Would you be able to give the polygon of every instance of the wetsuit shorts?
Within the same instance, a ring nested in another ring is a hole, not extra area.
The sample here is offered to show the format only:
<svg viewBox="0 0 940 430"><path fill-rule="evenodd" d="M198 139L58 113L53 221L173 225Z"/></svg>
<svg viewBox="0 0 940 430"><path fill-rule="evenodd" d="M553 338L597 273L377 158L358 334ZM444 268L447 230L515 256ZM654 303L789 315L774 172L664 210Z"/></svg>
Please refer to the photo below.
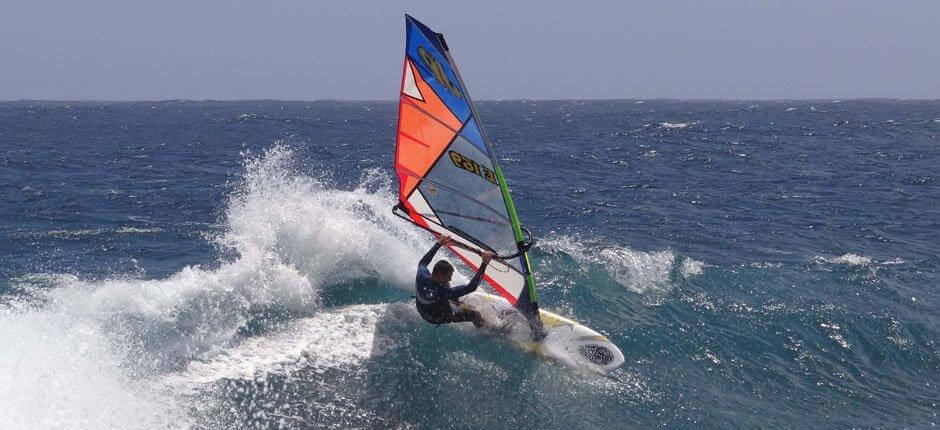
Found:
<svg viewBox="0 0 940 430"><path fill-rule="evenodd" d="M441 302L429 304L424 304L416 300L416 305L418 312L422 317L426 321L433 324L441 324L461 322L472 321L476 313L475 311L463 308L454 309L448 302Z"/></svg>

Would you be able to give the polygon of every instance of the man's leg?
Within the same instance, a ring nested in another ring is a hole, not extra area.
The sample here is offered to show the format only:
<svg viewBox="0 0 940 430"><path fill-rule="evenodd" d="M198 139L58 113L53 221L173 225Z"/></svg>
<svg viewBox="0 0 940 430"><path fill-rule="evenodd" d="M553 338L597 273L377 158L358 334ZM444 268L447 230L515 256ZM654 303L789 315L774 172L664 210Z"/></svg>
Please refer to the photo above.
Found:
<svg viewBox="0 0 940 430"><path fill-rule="evenodd" d="M480 328L485 324L482 315L478 311L471 309L469 306L461 305L453 309L451 319L450 317L450 322L462 322L471 321L475 327Z"/></svg>
<svg viewBox="0 0 940 430"><path fill-rule="evenodd" d="M448 323L452 313L450 306L441 307L425 305L416 301L416 305L419 315L427 322L433 324L439 324Z"/></svg>

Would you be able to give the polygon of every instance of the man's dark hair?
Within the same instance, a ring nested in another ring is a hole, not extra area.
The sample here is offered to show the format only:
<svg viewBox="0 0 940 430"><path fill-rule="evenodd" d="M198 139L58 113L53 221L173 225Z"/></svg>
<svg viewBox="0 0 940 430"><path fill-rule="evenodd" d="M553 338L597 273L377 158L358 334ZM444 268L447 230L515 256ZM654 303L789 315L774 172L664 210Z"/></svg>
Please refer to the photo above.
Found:
<svg viewBox="0 0 940 430"><path fill-rule="evenodd" d="M432 275L444 274L448 274L453 272L454 270L453 266L449 262L444 260L441 260L434 264Z"/></svg>

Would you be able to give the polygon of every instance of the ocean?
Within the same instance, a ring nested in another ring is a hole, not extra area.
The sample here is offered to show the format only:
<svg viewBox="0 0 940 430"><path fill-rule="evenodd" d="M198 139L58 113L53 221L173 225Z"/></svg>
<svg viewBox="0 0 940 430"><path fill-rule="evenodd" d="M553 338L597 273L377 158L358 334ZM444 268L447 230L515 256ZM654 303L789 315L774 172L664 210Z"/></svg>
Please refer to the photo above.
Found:
<svg viewBox="0 0 940 430"><path fill-rule="evenodd" d="M392 215L398 185L392 169L397 102L315 101L3 102L0 111L0 429L24 428L419 428L933 428L938 424L940 374L940 100L679 101L673 100L546 101L480 101L480 114L508 179L521 220L539 240L530 252L542 307L572 318L610 337L625 352L626 364L608 376L589 374L537 358L468 325L435 327L419 319L410 296L417 260L432 243L429 235Z"/></svg>

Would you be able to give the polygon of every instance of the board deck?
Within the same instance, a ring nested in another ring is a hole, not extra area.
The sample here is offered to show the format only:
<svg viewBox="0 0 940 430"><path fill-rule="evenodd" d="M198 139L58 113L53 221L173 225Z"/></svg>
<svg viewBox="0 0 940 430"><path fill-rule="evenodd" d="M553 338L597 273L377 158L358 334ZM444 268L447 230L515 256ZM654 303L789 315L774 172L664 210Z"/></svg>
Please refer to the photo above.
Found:
<svg viewBox="0 0 940 430"><path fill-rule="evenodd" d="M624 362L624 355L608 338L575 321L546 310L540 310L540 317L548 335L540 342L532 342L530 328L524 316L520 313L505 299L499 296L478 291L466 296L462 300L462 306L467 306L480 312L485 320L484 329L495 335L503 338L527 351L577 369L583 369L605 374L620 367Z"/></svg>

